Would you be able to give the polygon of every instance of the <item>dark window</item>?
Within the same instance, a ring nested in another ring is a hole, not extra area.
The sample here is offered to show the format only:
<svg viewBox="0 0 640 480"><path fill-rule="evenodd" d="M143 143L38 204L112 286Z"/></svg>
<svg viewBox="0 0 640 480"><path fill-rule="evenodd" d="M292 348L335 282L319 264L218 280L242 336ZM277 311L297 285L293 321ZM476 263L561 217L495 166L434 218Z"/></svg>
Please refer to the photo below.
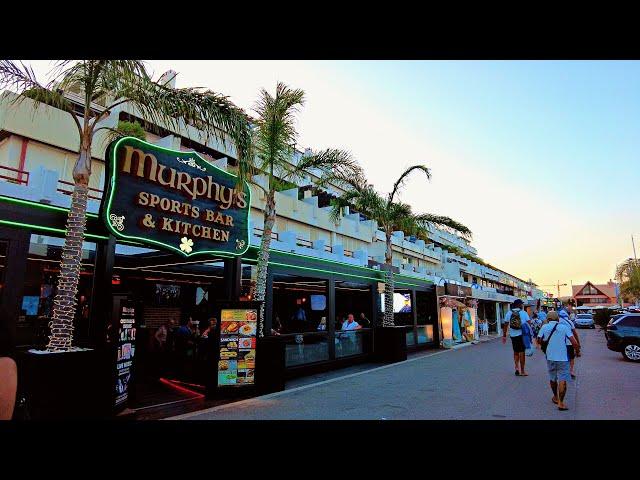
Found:
<svg viewBox="0 0 640 480"><path fill-rule="evenodd" d="M619 325L627 327L640 327L640 316L626 316L618 322L618 326Z"/></svg>

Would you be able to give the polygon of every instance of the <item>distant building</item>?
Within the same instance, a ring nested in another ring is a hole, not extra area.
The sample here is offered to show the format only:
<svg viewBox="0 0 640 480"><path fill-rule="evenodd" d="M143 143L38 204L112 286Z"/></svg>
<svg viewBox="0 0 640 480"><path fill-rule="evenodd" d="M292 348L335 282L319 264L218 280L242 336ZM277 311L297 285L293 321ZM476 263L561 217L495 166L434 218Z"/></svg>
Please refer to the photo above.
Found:
<svg viewBox="0 0 640 480"><path fill-rule="evenodd" d="M584 285L573 286L573 297L576 302L576 306L605 307L609 307L614 305L618 305L618 299L616 293L616 284L610 280L607 284L594 284L588 280ZM624 302L622 306L627 306L632 304Z"/></svg>

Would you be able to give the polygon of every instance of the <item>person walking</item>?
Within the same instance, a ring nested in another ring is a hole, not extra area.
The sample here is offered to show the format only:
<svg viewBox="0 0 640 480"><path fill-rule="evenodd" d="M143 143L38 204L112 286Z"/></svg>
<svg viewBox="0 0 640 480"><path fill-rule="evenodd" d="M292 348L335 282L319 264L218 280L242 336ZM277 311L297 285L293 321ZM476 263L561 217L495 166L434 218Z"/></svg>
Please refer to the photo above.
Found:
<svg viewBox="0 0 640 480"><path fill-rule="evenodd" d="M529 321L529 316L523 309L523 300L517 299L512 305L511 309L505 316L505 321L503 325L503 330L502 343L505 344L508 333L512 343L515 372L515 376L528 376L525 370L525 348L523 340L522 324Z"/></svg>
<svg viewBox="0 0 640 480"><path fill-rule="evenodd" d="M573 335L569 326L565 323L560 323L558 313L553 311L548 314L548 323L542 327L537 337L537 344L545 352L550 383L553 394L552 402L557 405L558 409L562 411L569 410L564 401L567 391L567 383L570 377L570 371L569 360L565 340L568 339L579 354L580 346Z"/></svg>
<svg viewBox="0 0 640 480"><path fill-rule="evenodd" d="M581 345L575 326L574 322L570 318L568 313L563 307L558 312L559 319L560 323L563 323L569 327L579 346ZM572 379L576 379L575 370L575 364L576 352L571 342L567 339L565 343L570 364L570 375Z"/></svg>

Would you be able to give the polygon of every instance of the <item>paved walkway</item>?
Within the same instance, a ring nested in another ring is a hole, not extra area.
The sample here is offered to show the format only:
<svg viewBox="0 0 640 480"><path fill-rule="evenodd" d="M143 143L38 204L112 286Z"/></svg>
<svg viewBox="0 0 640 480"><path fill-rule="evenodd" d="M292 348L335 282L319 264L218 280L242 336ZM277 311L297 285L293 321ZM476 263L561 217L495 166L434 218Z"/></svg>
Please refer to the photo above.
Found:
<svg viewBox="0 0 640 480"><path fill-rule="evenodd" d="M312 420L331 419L405 420L426 419L640 419L640 365L624 361L621 355L607 350L603 332L596 330L580 330L584 356L578 359L576 370L578 378L570 383L567 401L570 410L562 413L552 404L544 357L539 349L527 361L528 377L515 377L510 342L505 345L498 339L453 350L443 350L429 355L415 356L404 362L380 367L297 387L289 390L180 416L173 419L216 420L241 419L308 419Z"/></svg>

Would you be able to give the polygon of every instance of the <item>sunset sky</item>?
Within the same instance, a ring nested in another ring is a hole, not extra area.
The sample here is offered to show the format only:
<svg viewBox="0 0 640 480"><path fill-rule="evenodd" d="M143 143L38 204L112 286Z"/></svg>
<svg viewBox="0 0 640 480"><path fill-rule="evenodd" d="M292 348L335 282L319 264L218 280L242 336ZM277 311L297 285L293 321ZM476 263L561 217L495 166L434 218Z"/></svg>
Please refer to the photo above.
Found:
<svg viewBox="0 0 640 480"><path fill-rule="evenodd" d="M422 163L433 169L431 182L417 175L407 184L402 199L412 204L415 210L448 215L471 227L479 256L499 268L542 285L560 283L605 282L613 277L616 264L633 255L631 234L640 242L640 221L636 210L640 202L638 155L640 148L640 63L629 61L490 61L148 61L156 76L171 68L178 72L177 86L203 86L224 94L241 107L251 111L260 88L274 91L277 80L305 90L308 101L299 114L299 147L349 149L365 168L371 182L386 193L402 170L411 164ZM41 75L52 65L50 61L26 61ZM555 287L543 286L543 290L555 292ZM569 294L570 287L563 287L561 294Z"/></svg>

